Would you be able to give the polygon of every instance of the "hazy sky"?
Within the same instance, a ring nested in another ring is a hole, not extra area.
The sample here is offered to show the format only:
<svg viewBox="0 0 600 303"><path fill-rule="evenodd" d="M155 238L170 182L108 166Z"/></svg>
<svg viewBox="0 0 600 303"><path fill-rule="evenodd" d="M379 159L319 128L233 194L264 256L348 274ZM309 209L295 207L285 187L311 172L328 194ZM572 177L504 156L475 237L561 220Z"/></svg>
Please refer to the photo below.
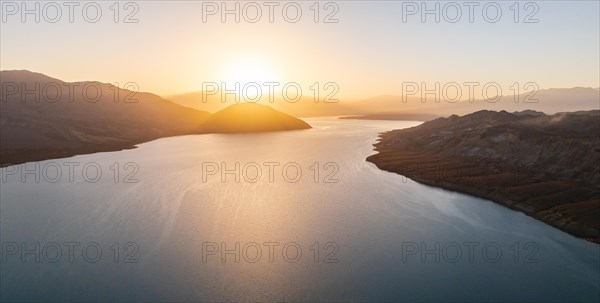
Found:
<svg viewBox="0 0 600 303"><path fill-rule="evenodd" d="M325 2L319 2L319 22L314 22L314 1L297 2L303 11L298 23L287 22L283 17L282 9L284 2L274 8L273 23L269 22L269 6L257 1L262 13L260 22L248 23L243 17L252 18L256 15L254 8L248 5L247 15L240 14L240 23L235 23L233 14L223 24L220 14L209 15L203 23L203 3L199 1L134 1L132 6L119 5L119 22L114 22L114 1L104 2L98 1L102 14L100 21L94 23L84 20L82 12L83 1L74 9L73 23L69 23L69 8L58 2L63 12L57 23L49 23L46 19L56 18L55 7L49 7L40 14L40 22L36 24L33 13L22 23L20 10L13 16L10 12L18 2L2 1L0 69L25 69L39 72L67 81L94 80L105 82L136 82L141 90L166 95L201 90L203 82L266 80L285 82L294 81L306 89L316 82L334 82L338 84L340 97L353 99L385 94L400 94L402 82L497 82L506 87L515 82L536 82L540 88L581 86L600 87L599 36L599 1L557 1L519 2L519 22L515 22L515 1L497 2L503 11L497 23L490 22L495 16L494 6L488 5L488 15L483 16L482 8L487 2L480 2L474 7L473 22L469 22L469 8L462 2L457 2L463 14L456 23L447 22L457 15L454 7L440 1L440 22L436 23L432 14L422 23L420 14L403 16L414 4L419 5L423 2L367 1L333 2L337 5L325 6ZM338 10L334 17L339 23L321 22L337 6ZM139 23L122 23L123 19L137 7L134 17ZM537 23L523 23L528 14L532 14ZM294 7L288 6L287 18L294 19ZM95 10L88 7L88 18L93 19ZM433 9L436 1L425 3ZM40 1L40 11L47 4ZM229 1L229 9L236 5Z"/></svg>

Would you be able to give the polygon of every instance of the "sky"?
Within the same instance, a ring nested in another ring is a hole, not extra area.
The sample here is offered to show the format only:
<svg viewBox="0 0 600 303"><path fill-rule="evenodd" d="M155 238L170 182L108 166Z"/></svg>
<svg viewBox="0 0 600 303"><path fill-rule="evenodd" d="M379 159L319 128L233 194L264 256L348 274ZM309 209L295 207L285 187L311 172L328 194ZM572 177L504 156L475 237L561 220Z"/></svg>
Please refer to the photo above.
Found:
<svg viewBox="0 0 600 303"><path fill-rule="evenodd" d="M235 14L221 15L221 2L181 1L136 1L126 2L96 1L97 6L88 5L85 15L83 8L86 2L76 2L70 23L69 6L57 1L61 13L59 17L55 6L40 1L38 12L24 15L20 1L2 1L0 31L0 66L2 70L25 69L42 73L66 81L92 80L114 83L136 82L141 91L150 91L164 96L202 90L204 83L263 82L298 83L307 95L313 83L335 83L338 90L336 97L351 99L402 94L402 83L454 83L475 82L483 84L493 82L506 89L514 83L535 83L539 88L600 87L600 9L598 1L476 2L470 23L469 8L464 2L456 2L462 15L456 15L456 6L447 2L354 1L320 2L311 1L277 2L270 23L268 3L257 1L252 4L238 1L240 22L235 22ZM438 3L440 12L421 16L422 8L433 9ZM302 10L298 21L293 23L297 6ZM257 5L261 12L260 20L251 24L256 15ZM228 1L225 8L234 9L237 2ZM100 16L95 24L95 9L99 8ZM35 9L35 2L28 2L26 8ZM215 6L218 10L214 15L209 13ZM496 18L495 10L498 6L501 12Z"/></svg>

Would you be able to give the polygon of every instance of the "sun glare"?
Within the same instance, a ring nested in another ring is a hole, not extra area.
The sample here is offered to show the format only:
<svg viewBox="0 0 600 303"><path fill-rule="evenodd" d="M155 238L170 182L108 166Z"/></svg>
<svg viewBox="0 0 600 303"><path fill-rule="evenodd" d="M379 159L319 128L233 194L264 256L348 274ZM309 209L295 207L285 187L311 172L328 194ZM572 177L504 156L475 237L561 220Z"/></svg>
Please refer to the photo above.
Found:
<svg viewBox="0 0 600 303"><path fill-rule="evenodd" d="M239 93L251 98L255 97L258 93L255 85L250 85L254 83L258 84L263 91L268 88L262 84L265 82L273 82L278 81L278 77L273 67L267 61L256 58L244 58L242 59L234 60L227 66L223 70L221 81L225 82L227 89L231 90L235 89L237 83L239 83ZM247 90L243 88L247 86Z"/></svg>

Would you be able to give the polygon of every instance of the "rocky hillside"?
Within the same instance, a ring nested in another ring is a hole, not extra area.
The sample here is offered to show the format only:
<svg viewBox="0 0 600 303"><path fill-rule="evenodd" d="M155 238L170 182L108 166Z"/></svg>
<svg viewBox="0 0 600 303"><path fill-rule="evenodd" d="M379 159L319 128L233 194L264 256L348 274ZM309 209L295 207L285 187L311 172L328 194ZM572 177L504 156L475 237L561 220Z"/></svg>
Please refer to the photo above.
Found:
<svg viewBox="0 0 600 303"><path fill-rule="evenodd" d="M419 182L462 192L492 200L525 213L575 235L600 243L600 195L598 185L600 181L600 110L546 115L540 112L528 111L515 113L487 111L481 111L460 117L455 115L430 121L416 127L384 133L376 146L378 153L367 158L382 169L404 175Z"/></svg>

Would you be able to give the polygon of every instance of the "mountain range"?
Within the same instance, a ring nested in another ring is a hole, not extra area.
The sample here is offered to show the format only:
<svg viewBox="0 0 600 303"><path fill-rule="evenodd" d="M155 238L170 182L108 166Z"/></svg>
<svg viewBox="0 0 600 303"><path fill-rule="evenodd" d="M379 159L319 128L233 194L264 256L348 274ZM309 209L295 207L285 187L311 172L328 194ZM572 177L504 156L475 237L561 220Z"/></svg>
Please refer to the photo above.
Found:
<svg viewBox="0 0 600 303"><path fill-rule="evenodd" d="M111 151L132 148L137 144L164 137L191 134L272 131L311 128L307 123L293 116L341 116L352 115L362 119L407 119L430 120L438 116L449 116L455 113L462 114L482 109L495 109L542 110L547 113L565 111L599 109L599 89L589 88L549 89L537 91L538 103L514 103L508 96L502 102L492 103L480 100L472 102L462 101L455 103L423 103L416 97L408 97L404 103L402 96L380 96L358 101L341 101L333 103L316 102L313 97L301 96L299 101L292 103L276 97L272 102L263 99L255 103L237 103L229 99L222 101L218 95L211 95L203 102L202 91L165 97L146 92L138 92L133 84L120 88L111 84L94 81L67 82L39 73L23 70L0 71L0 165L6 165L104 151Z"/></svg>
<svg viewBox="0 0 600 303"><path fill-rule="evenodd" d="M208 112L182 106L154 94L120 88L111 84L89 81L68 83L42 74L28 71L0 71L0 165L7 165L102 151L110 151L132 148L137 144L163 137L214 132L249 131L272 131L311 128L304 121L274 110L265 110L262 105L247 104L245 111L248 115L254 110L262 113L261 118L265 123L262 128L243 129L244 125L237 123L235 128L218 120L223 119L232 123L246 119L243 112L230 110L212 115Z"/></svg>
<svg viewBox="0 0 600 303"><path fill-rule="evenodd" d="M302 97L299 101L292 103L276 97L270 102L267 97L262 98L259 103L269 105L276 109L299 117L322 116L340 116L385 115L390 118L396 115L400 118L407 114L417 115L434 114L438 117L449 116L453 114L462 115L482 110L507 111L511 112L529 110L541 111L547 114L584 110L594 110L600 108L600 88L592 88L577 87L573 88L562 88L540 89L534 93L528 92L515 96L509 95L502 96L498 101L478 99L474 99L472 102L466 101L451 102L442 100L436 103L430 95L422 102L421 96L382 95L356 101L341 100L335 103L316 102L312 97ZM165 98L184 106L207 111L215 111L235 103L234 97L221 98L220 94L203 94L201 91L177 95L166 96Z"/></svg>

